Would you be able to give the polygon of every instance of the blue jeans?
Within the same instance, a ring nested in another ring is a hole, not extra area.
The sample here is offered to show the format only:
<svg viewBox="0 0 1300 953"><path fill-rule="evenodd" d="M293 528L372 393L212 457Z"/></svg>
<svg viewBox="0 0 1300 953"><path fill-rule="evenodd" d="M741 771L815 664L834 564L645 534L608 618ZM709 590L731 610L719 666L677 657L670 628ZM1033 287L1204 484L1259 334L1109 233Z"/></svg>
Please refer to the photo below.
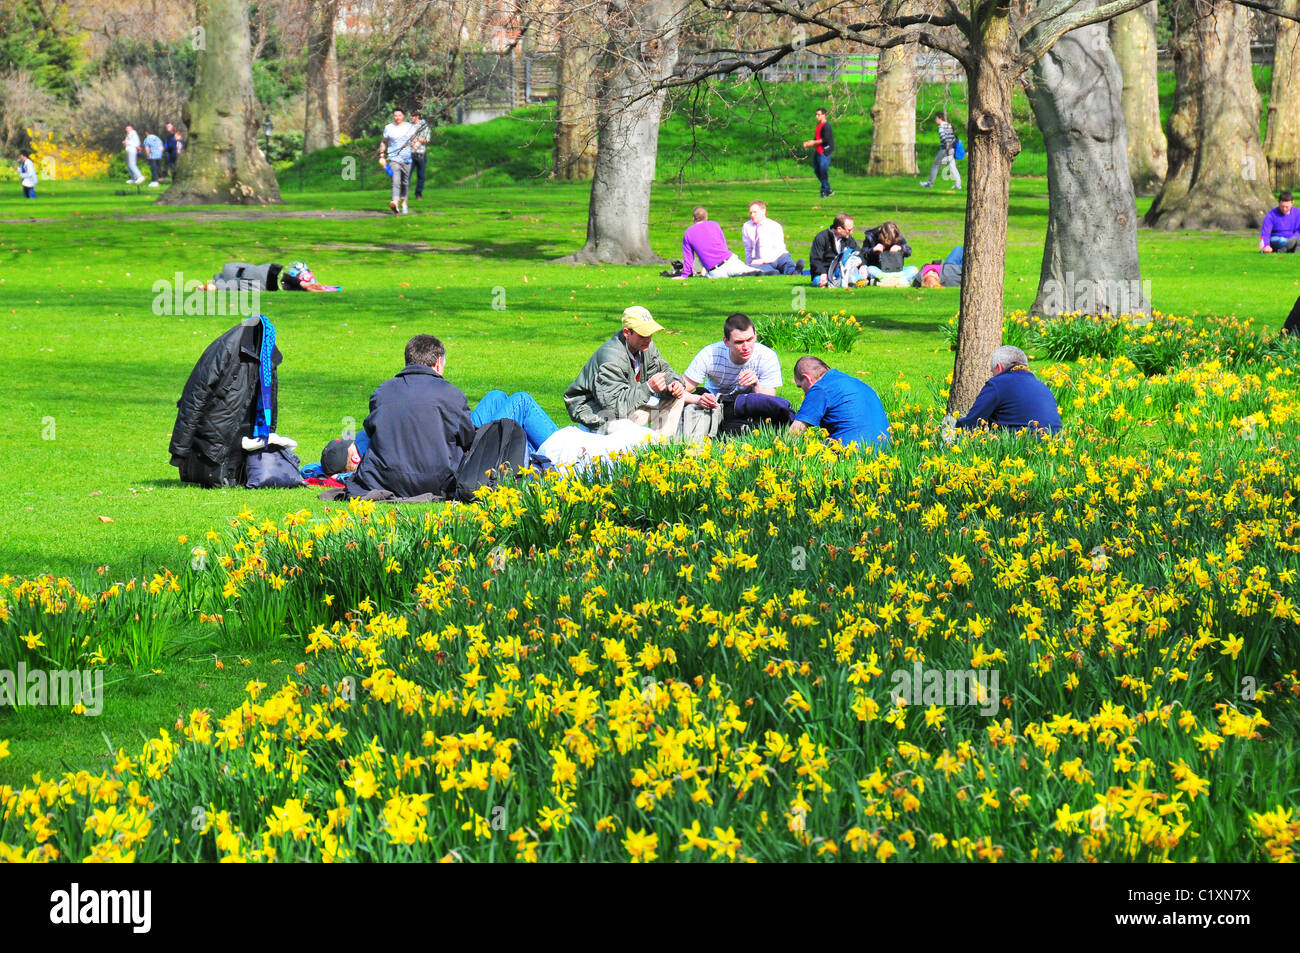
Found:
<svg viewBox="0 0 1300 953"><path fill-rule="evenodd" d="M830 195L832 191L829 180L829 171L831 156L820 153L815 153L813 159L814 171L821 185L821 196L826 197Z"/></svg>
<svg viewBox="0 0 1300 953"><path fill-rule="evenodd" d="M35 187L29 186L22 186L24 198L34 199L36 196Z"/></svg>
<svg viewBox="0 0 1300 953"><path fill-rule="evenodd" d="M1269 240L1269 244L1272 248L1274 252L1289 252L1294 253L1300 241L1296 239L1289 239L1276 235L1272 235Z"/></svg>
<svg viewBox="0 0 1300 953"><path fill-rule="evenodd" d="M427 157L427 153L412 153L412 166L415 177L415 196L417 199L422 198L426 177Z"/></svg>
<svg viewBox="0 0 1300 953"><path fill-rule="evenodd" d="M795 261L791 257L788 252L781 256L773 263L756 266L760 273L764 275L792 275L796 273Z"/></svg>
<svg viewBox="0 0 1300 953"><path fill-rule="evenodd" d="M471 420L477 429L494 420L507 419L513 420L524 429L531 453L559 429L529 394L522 392L507 396L502 390L493 390L484 395L472 411Z"/></svg>

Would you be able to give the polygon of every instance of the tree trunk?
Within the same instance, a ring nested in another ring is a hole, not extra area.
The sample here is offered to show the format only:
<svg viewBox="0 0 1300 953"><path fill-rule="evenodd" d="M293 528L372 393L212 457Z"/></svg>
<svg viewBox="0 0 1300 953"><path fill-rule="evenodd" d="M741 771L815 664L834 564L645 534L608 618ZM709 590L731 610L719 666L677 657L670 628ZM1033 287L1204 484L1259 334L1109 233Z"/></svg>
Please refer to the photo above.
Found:
<svg viewBox="0 0 1300 953"><path fill-rule="evenodd" d="M917 92L916 59L916 44L904 44L881 51L875 83L875 98L871 113L873 130L871 150L867 170L868 175L916 175L918 171L916 155L916 104Z"/></svg>
<svg viewBox="0 0 1300 953"><path fill-rule="evenodd" d="M339 77L335 29L339 0L310 0L306 81L306 120L304 134L304 154L339 145Z"/></svg>
<svg viewBox="0 0 1300 953"><path fill-rule="evenodd" d="M1166 138L1161 123L1157 82L1157 42L1156 38L1157 4L1153 3L1120 16L1110 22L1110 39L1113 53L1123 77L1122 105L1128 143L1127 151L1129 171L1134 191L1142 195L1153 195L1163 182L1168 166Z"/></svg>
<svg viewBox="0 0 1300 953"><path fill-rule="evenodd" d="M559 261L577 263L657 264L663 261L650 247L648 229L650 194L654 176L659 125L665 93L651 89L654 83L670 76L678 56L678 26L673 0L609 0L606 5L609 18L599 80L598 148L589 207L587 239L583 249Z"/></svg>
<svg viewBox="0 0 1300 953"><path fill-rule="evenodd" d="M1052 315L1075 311L1093 314L1148 313L1150 304L1142 290L1137 245L1137 218L1121 98L1122 80L1119 65L1111 54L1105 23L1084 27L1068 33L1034 64L1028 97L1043 137L1048 160L1049 220L1034 313ZM1097 0L1081 0L1076 9L1095 7Z"/></svg>
<svg viewBox="0 0 1300 953"><path fill-rule="evenodd" d="M202 29L202 47L198 50L195 85L182 115L189 132L173 185L159 198L159 204L264 204L280 201L279 187L272 169L257 145L258 119L252 80L249 33L248 4L243 0L197 0L197 21Z"/></svg>
<svg viewBox="0 0 1300 953"><path fill-rule="evenodd" d="M584 180L593 177L597 151L597 114L594 77L597 48L586 18L576 17L568 20L562 27L560 42L557 87L556 125L554 136L553 177L562 180Z"/></svg>
<svg viewBox="0 0 1300 953"><path fill-rule="evenodd" d="M956 354L947 411L960 417L967 411L989 376L992 352L1001 344L1005 258L1011 164L1022 147L1013 127L1012 103L1015 47L1010 28L1008 5L1001 3L989 11L973 41L974 75L968 75L969 103L969 169L965 227L965 251Z"/></svg>
<svg viewBox="0 0 1300 953"><path fill-rule="evenodd" d="M1267 181L1267 166L1259 136L1260 100L1253 83L1249 45L1249 10L1225 0L1178 0L1179 33L1187 33L1187 42L1179 41L1180 55L1186 57L1190 95L1196 98L1190 174L1185 190L1177 177L1187 174L1183 168L1175 168L1174 130L1171 122L1170 175L1145 218L1147 224L1164 229L1208 229L1235 230L1258 227L1267 209L1273 204Z"/></svg>
<svg viewBox="0 0 1300 953"><path fill-rule="evenodd" d="M1271 186L1275 190L1291 189L1300 185L1300 25L1293 20L1278 18L1265 150ZM1283 11L1294 14L1300 11L1300 0L1280 0Z"/></svg>

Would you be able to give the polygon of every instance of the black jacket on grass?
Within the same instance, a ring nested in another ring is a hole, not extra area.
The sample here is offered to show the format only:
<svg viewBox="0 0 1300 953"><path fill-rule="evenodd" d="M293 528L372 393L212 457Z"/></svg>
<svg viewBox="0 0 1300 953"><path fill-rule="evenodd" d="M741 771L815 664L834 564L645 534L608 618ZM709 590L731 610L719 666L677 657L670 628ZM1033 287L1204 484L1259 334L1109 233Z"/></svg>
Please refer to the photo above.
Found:
<svg viewBox="0 0 1300 953"><path fill-rule="evenodd" d="M263 326L261 317L251 317L227 331L204 350L183 389L169 447L172 465L178 467L181 481L208 487L242 485L246 479L242 438L252 435L256 421ZM278 373L273 370L271 396L271 429L275 430L278 408ZM272 353L273 368L281 363L282 355L277 346Z"/></svg>
<svg viewBox="0 0 1300 953"><path fill-rule="evenodd" d="M364 428L372 443L348 486L350 497L385 490L402 499L428 493L448 499L456 494L456 472L466 451L472 445L476 432L465 395L426 365L411 364L373 392Z"/></svg>
<svg viewBox="0 0 1300 953"><path fill-rule="evenodd" d="M837 256L835 245L836 236L830 227L817 234L813 240L810 252L810 275L814 278L819 275L828 274ZM858 249L857 241L851 235L842 239L842 247Z"/></svg>

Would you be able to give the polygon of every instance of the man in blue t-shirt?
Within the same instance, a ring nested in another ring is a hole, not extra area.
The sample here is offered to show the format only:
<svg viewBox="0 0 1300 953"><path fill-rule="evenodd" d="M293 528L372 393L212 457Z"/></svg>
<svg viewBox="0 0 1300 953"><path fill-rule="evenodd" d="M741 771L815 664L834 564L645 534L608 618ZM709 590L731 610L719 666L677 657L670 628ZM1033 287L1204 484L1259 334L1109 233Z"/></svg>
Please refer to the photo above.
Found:
<svg viewBox="0 0 1300 953"><path fill-rule="evenodd" d="M957 428L974 429L981 424L1008 429L1032 428L1035 432L1058 433L1061 428L1058 406L1050 390L1029 371L1027 357L1022 349L1004 344L994 352L991 360L992 378L985 384L968 413L956 422Z"/></svg>
<svg viewBox="0 0 1300 953"><path fill-rule="evenodd" d="M803 356L796 362L794 370L795 383L805 392L805 398L789 429L794 436L811 427L824 427L831 437L842 444L857 443L864 448L886 445L889 440L889 422L880 399L873 389L862 381L829 367L824 361L812 356Z"/></svg>

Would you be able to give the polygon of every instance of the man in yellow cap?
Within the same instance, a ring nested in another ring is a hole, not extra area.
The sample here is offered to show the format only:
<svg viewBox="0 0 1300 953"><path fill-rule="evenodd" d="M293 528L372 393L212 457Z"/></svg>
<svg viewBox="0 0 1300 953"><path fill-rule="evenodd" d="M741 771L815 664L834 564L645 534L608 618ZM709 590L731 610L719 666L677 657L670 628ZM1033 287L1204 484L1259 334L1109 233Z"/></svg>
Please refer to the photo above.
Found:
<svg viewBox="0 0 1300 953"><path fill-rule="evenodd" d="M680 377L663 358L652 341L652 336L663 329L643 306L631 306L624 311L620 329L596 351L563 395L570 417L578 424L597 433L609 433L632 424L649 427L661 435L672 437L676 434L683 411L685 391Z"/></svg>

